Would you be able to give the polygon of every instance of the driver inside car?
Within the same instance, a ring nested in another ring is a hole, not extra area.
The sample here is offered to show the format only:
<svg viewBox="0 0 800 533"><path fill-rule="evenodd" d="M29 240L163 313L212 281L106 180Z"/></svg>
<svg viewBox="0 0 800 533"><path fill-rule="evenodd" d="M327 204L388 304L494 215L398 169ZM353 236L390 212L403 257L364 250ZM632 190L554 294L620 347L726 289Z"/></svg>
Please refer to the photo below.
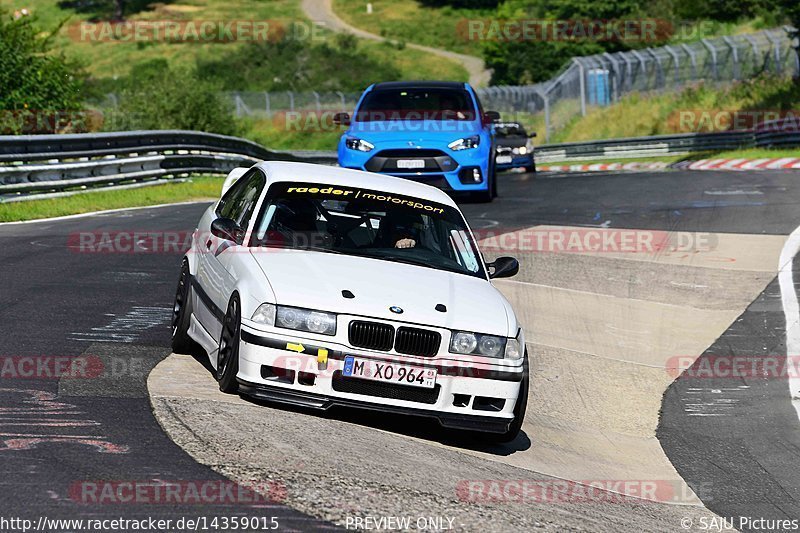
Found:
<svg viewBox="0 0 800 533"><path fill-rule="evenodd" d="M419 214L414 213L388 212L381 222L380 229L377 241L378 245L383 247L404 248L414 248L419 244L421 231L424 225L422 218Z"/></svg>

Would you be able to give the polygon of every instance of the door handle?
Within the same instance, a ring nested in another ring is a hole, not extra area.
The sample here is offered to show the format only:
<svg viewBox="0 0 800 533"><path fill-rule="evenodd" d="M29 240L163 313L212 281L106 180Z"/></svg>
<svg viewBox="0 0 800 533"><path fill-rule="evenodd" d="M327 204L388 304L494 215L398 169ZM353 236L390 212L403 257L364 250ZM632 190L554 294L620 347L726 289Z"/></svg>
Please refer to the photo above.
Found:
<svg viewBox="0 0 800 533"><path fill-rule="evenodd" d="M207 250L210 250L212 246L213 242L210 238L206 243L206 246Z"/></svg>

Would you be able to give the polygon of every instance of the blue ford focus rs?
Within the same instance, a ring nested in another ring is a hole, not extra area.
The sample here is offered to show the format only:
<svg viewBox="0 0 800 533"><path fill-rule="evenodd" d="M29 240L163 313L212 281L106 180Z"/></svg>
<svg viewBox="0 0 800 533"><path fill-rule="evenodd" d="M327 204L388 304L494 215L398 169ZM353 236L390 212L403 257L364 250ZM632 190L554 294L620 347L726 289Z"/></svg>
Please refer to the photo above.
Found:
<svg viewBox="0 0 800 533"><path fill-rule="evenodd" d="M496 194L493 121L500 119L497 112L484 112L476 93L469 84L454 82L387 82L371 85L360 98L353 117L345 113L337 114L333 121L349 126L338 143L338 161L340 166L401 177L433 185L453 194L463 193L480 201L491 201Z"/></svg>

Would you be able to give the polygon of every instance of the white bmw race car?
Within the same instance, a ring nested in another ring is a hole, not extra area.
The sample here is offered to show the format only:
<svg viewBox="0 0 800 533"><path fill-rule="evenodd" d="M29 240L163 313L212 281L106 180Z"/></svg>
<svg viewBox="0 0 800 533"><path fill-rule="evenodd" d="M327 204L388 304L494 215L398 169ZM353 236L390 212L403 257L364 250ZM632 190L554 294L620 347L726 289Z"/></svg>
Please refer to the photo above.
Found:
<svg viewBox="0 0 800 533"><path fill-rule="evenodd" d="M489 279L516 275L520 264L508 256L486 265L459 208L442 190L407 180L353 170L298 163L264 162L247 169L235 169L226 179L221 198L203 214L182 265L173 316L173 350L188 354L197 343L207 353L221 390L271 401L321 409L339 405L435 417L443 427L481 432L498 441L511 440L519 433L527 404L529 373L523 332L510 305Z"/></svg>

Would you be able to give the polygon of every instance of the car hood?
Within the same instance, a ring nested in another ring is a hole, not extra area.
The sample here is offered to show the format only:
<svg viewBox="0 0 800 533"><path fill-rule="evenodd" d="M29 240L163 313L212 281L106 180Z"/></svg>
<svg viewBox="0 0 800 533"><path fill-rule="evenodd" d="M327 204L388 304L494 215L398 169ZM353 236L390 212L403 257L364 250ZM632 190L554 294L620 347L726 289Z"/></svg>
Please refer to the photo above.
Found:
<svg viewBox="0 0 800 533"><path fill-rule="evenodd" d="M485 279L423 267L386 261L320 252L270 249L253 254L273 290L278 304L316 309L344 314L348 314L505 336L516 334L516 321L510 318L510 306L500 292ZM347 299L342 296L343 289L354 293L355 298ZM402 308L403 314L392 313L389 308L395 306ZM439 304L444 304L448 310L442 313L434 308Z"/></svg>
<svg viewBox="0 0 800 533"><path fill-rule="evenodd" d="M476 122L464 121L424 120L416 121L409 121L387 121L359 122L353 123L348 131L347 135L364 139L374 144L389 143L396 145L401 142L403 147L407 147L409 142L422 144L432 142L444 142L448 143L458 139L475 135L481 133L481 128Z"/></svg>

